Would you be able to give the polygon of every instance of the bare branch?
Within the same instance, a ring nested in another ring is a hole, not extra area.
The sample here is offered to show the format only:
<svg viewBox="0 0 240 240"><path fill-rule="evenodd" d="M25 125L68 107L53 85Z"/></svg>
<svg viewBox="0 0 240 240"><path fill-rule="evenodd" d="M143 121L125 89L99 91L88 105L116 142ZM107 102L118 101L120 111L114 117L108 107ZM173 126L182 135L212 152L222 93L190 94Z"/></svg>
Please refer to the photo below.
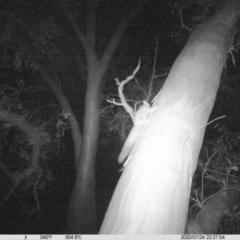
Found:
<svg viewBox="0 0 240 240"><path fill-rule="evenodd" d="M82 138L82 137L77 120L75 115L74 114L66 97L63 93L60 86L56 83L60 82L58 80L58 76L59 75L55 74L54 78L50 75L49 74L46 69L39 64L39 69L38 69L40 73L43 78L53 91L54 92L56 97L64 110L68 117L68 120L72 131L72 135L74 144L75 157L76 163L76 165L80 155L80 150L79 146L81 146Z"/></svg>
<svg viewBox="0 0 240 240"><path fill-rule="evenodd" d="M152 87L153 81L155 78L156 65L158 52L158 37L154 40L156 40L156 45L154 58L154 62L153 66L152 75L150 81L148 95L145 101L148 102L149 102L151 97L152 91Z"/></svg>
<svg viewBox="0 0 240 240"><path fill-rule="evenodd" d="M136 83L141 91L143 92L146 97L147 97L148 94L147 93L139 83L138 79L136 77L134 78Z"/></svg>
<svg viewBox="0 0 240 240"><path fill-rule="evenodd" d="M29 141L29 145L33 145L32 152L31 163L30 167L22 172L18 173L14 173L10 172L3 162L0 161L0 167L1 171L5 173L7 177L9 177L14 183L13 187L12 187L8 193L2 200L0 203L0 207L4 202L6 202L21 183L24 179L26 179L32 174L36 172L39 168L39 162L40 152L42 145L49 141L49 138L47 133L27 122L26 121L23 116L18 115L14 113L12 113L4 109L0 108L0 120L4 122L7 122L18 128L22 131L27 135L27 140Z"/></svg>
<svg viewBox="0 0 240 240"><path fill-rule="evenodd" d="M68 11L70 10L65 10L64 12L66 16L71 23L75 32L77 35L79 39L83 45L84 48L86 52L87 52L87 51L89 47L89 46L88 42L86 38L78 26L73 16L72 12Z"/></svg>
<svg viewBox="0 0 240 240"><path fill-rule="evenodd" d="M184 23L182 15L182 12L185 7L181 7L179 10L180 19L181 23L181 29L185 29L184 28L188 31L190 32L192 29L186 26Z"/></svg>
<svg viewBox="0 0 240 240"><path fill-rule="evenodd" d="M167 71L166 73L157 75L154 76L154 79L159 77L163 77L168 75Z"/></svg>
<svg viewBox="0 0 240 240"><path fill-rule="evenodd" d="M87 20L86 26L87 32L86 34L88 42L94 52L95 52L95 34L96 12L96 6L98 5L98 1L94 0L88 0L87 5L88 5Z"/></svg>
<svg viewBox="0 0 240 240"><path fill-rule="evenodd" d="M107 100L107 102L111 103L117 106L123 106L123 104L121 103L116 102L114 98L111 102L111 100Z"/></svg>
<svg viewBox="0 0 240 240"><path fill-rule="evenodd" d="M115 78L116 83L118 86L118 91L121 102L122 103L116 103L114 99L111 103L115 104L116 105L122 105L125 109L127 113L131 116L133 123L134 121L134 111L132 107L128 104L123 93L123 89L125 84L127 83L132 79L133 79L140 68L140 60L139 58L139 62L137 66L132 75L128 76L126 79L121 82L119 82L118 78Z"/></svg>

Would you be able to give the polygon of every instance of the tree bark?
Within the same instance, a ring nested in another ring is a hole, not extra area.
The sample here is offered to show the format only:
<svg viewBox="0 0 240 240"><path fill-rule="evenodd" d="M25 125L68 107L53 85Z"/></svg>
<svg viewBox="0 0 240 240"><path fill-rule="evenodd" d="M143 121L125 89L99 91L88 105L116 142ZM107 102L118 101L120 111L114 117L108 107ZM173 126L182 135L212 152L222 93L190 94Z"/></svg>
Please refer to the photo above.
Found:
<svg viewBox="0 0 240 240"><path fill-rule="evenodd" d="M240 0L231 0L220 6L216 14L205 23L199 26L192 34L188 42L175 62L165 83L160 92L155 99L151 110L146 117L148 121L144 125L135 144L130 153L127 163L116 188L100 230L100 234L179 234L184 233L187 215L190 189L192 179L197 163L199 153L202 143L206 125L214 104L216 94L219 86L220 76L225 63L227 54L230 49L235 29L235 24L239 16Z"/></svg>
<svg viewBox="0 0 240 240"><path fill-rule="evenodd" d="M95 205L96 207L95 198L95 159L97 147L97 142L99 130L99 113L101 101L100 94L99 95L100 88L95 83L91 83L88 87L87 93L85 99L85 116L83 136L83 142L81 152L80 161L77 166L76 171L77 175L76 180L69 207L67 227L67 233L97 233L97 219Z"/></svg>

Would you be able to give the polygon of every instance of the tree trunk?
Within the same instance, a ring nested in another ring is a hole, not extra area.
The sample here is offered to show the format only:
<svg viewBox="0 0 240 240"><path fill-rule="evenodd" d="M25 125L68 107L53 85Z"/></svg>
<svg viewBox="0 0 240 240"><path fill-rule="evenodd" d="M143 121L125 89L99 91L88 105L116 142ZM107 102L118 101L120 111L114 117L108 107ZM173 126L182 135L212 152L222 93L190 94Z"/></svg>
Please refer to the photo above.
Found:
<svg viewBox="0 0 240 240"><path fill-rule="evenodd" d="M128 158L127 163L117 186L106 214L100 232L102 234L180 234L184 232L187 215L190 189L192 178L197 164L199 152L201 147L206 125L214 103L219 84L220 77L232 40L234 32L234 26L239 15L240 1L236 0L228 0L210 20L200 26L194 31L182 52L176 60L164 85L154 102L151 109L146 116L147 120L142 129Z"/></svg>
<svg viewBox="0 0 240 240"><path fill-rule="evenodd" d="M100 89L97 83L100 82L95 80L93 75L89 78L96 81L89 81L91 82L88 87L85 99L85 113L83 137L83 142L81 151L80 160L76 170L77 174L76 181L71 198L70 203L68 214L67 226L66 233L90 233L92 234L97 232L97 219L95 205L95 158L97 147L97 142L99 130L99 113L101 102L101 98L99 93Z"/></svg>

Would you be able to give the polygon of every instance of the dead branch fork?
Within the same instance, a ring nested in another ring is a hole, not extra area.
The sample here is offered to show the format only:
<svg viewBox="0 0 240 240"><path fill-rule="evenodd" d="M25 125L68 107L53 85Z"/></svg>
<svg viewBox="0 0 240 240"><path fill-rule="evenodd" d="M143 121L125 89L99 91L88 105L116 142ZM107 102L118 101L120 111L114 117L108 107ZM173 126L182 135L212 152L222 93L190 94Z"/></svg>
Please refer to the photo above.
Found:
<svg viewBox="0 0 240 240"><path fill-rule="evenodd" d="M117 85L118 85L118 91L121 102L119 103L114 100L116 99L110 100L106 100L109 102L115 104L113 105L123 106L127 112L131 117L134 124L134 116L136 113L136 112L127 102L123 93L123 89L125 84L126 84L135 77L136 74L140 68L140 64L141 62L139 59L139 62L137 66L132 75L128 76L126 79L121 82L117 78L113 79L115 80Z"/></svg>

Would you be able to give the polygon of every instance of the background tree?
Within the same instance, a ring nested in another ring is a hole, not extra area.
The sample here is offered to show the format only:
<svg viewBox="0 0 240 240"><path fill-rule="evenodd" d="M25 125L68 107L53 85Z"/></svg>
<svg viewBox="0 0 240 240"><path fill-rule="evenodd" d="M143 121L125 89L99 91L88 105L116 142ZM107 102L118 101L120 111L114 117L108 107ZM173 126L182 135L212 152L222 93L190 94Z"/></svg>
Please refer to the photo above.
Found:
<svg viewBox="0 0 240 240"><path fill-rule="evenodd" d="M41 10L45 7L45 2L40 3L38 7L28 4L18 5L19 9L16 9L17 5L13 4L14 8L11 17L9 26L13 29L14 35L17 31L20 34L15 39L13 34L11 42L15 43L18 49L17 56L14 56L15 61L15 65L22 65L23 59L31 65L34 64L41 73L44 79L53 90L57 98L62 105L69 119L73 134L73 138L75 146L76 172L76 183L70 203L67 228L67 232L93 233L97 231L94 193L95 185L95 169L94 169L98 135L99 129L99 116L98 112L101 106L101 97L105 82L103 77L115 50L123 34L131 21L138 13L144 1L132 6L126 17L118 16L117 20L111 28L112 31L106 40L103 32L96 38L98 27L96 24L96 15L98 9L98 21L106 25L104 9L110 7L105 3L98 5L98 1L93 1L89 0L84 4L77 1L62 1L57 5L51 2L47 14ZM65 32L70 32L70 36L65 37L65 41L71 42L76 41L70 51L74 52L74 56L86 85L85 104L85 110L83 128L83 145L81 146L81 136L78 124L58 82L58 74L52 66L50 70L42 62L49 62L53 60L55 69L59 61L59 55L58 46L54 41L59 35L59 31L58 26L62 26ZM118 6L118 12L126 12L126 7L123 3L118 4L111 2L110 9ZM59 17L48 13L56 7L58 13L63 14L65 19L64 24ZM67 18L68 27L64 26ZM60 25L55 24L57 19ZM27 13L30 8L32 13ZM69 24L73 31L69 30ZM16 28L20 26L20 31ZM86 26L86 34L84 29ZM116 32L112 29L116 28ZM76 44L77 40L80 44ZM82 149L80 157L80 149ZM82 22L86 24L83 26Z"/></svg>
<svg viewBox="0 0 240 240"><path fill-rule="evenodd" d="M97 31L96 18L98 6L98 1L87 1L86 9L87 11L86 18L86 33L84 33L74 17L74 12L67 7L65 9L65 13L79 39L80 43L82 44L86 59L87 79L87 84L85 100L85 109L83 129L83 142L81 150L80 160L77 166L76 181L70 203L67 227L67 232L80 233L92 233L97 231L97 220L95 206L96 206L94 194L95 194L95 161L99 128L99 115L98 113L101 107L101 95L105 85L105 81L103 77L106 71L110 61L120 41L123 34L131 21L139 11L143 4L140 2L138 6L133 6L133 10L124 18L119 20L115 30L104 44L103 49L99 44L99 40L96 36ZM106 6L108 5L101 5L101 7Z"/></svg>

